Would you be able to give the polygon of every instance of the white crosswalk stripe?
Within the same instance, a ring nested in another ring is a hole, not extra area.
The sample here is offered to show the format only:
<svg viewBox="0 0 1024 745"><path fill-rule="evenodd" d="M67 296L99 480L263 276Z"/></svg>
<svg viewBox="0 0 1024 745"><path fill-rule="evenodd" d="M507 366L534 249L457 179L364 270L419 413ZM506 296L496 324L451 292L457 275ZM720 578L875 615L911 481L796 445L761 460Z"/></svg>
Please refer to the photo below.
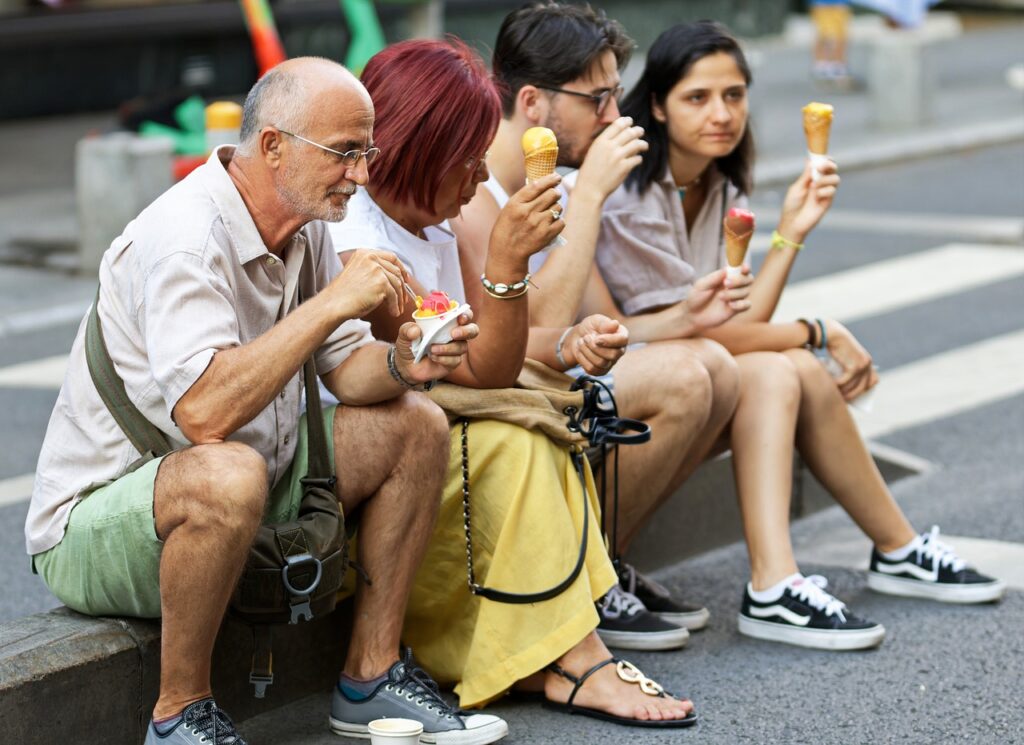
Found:
<svg viewBox="0 0 1024 745"><path fill-rule="evenodd" d="M60 388L66 371L68 355L64 354L0 368L0 387L37 388Z"/></svg>
<svg viewBox="0 0 1024 745"><path fill-rule="evenodd" d="M955 243L790 285L785 290L774 317L777 321L790 321L807 315L833 318L844 323L882 314L1014 277L1024 274L1024 250L978 244L963 244ZM1018 313L1024 323L1024 310L1017 308Z"/></svg>

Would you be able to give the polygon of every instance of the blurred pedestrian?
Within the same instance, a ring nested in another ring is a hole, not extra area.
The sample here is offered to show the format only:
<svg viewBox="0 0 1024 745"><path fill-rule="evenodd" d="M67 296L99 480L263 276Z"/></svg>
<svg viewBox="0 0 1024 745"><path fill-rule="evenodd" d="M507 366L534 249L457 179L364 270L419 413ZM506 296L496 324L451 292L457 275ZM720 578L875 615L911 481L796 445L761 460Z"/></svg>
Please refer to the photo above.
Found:
<svg viewBox="0 0 1024 745"><path fill-rule="evenodd" d="M815 82L825 87L840 89L848 89L855 86L856 81L850 73L848 62L848 40L851 12L848 0L810 0L810 15L815 28L815 39L812 52L812 77Z"/></svg>

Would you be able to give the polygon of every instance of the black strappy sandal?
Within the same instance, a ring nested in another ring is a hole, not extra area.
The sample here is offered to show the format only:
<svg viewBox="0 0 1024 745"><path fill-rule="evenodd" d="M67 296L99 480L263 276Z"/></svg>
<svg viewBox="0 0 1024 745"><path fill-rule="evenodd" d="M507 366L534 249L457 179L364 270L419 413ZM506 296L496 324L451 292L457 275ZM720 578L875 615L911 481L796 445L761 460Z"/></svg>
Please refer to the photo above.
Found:
<svg viewBox="0 0 1024 745"><path fill-rule="evenodd" d="M615 664L618 677L625 682L637 684L645 694L656 697L665 697L665 692L661 685L648 678L637 668L627 661L612 657L595 665L578 677L573 675L554 663L548 665L546 669L574 683L573 689L566 703L560 703L545 699L544 707L574 715L582 715L627 726L661 728L680 728L692 726L697 723L697 714L692 711L684 719L656 720L643 720L617 716L597 709L573 705L575 696L591 675L609 664Z"/></svg>

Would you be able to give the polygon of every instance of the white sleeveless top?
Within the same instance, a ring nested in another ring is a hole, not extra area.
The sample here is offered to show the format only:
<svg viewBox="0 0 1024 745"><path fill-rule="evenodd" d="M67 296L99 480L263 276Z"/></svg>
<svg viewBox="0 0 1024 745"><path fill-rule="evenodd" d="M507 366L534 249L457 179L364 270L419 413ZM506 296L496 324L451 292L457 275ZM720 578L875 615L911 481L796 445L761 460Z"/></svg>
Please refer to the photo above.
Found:
<svg viewBox="0 0 1024 745"><path fill-rule="evenodd" d="M499 209L503 209L509 201L509 196L492 171L487 181L482 184L494 198ZM550 248L546 248L531 256L528 263L529 273L534 274L542 267L548 256ZM568 208L568 194L563 185L559 185L558 189L560 197L559 202L564 213ZM563 180L563 183L574 183L576 170Z"/></svg>

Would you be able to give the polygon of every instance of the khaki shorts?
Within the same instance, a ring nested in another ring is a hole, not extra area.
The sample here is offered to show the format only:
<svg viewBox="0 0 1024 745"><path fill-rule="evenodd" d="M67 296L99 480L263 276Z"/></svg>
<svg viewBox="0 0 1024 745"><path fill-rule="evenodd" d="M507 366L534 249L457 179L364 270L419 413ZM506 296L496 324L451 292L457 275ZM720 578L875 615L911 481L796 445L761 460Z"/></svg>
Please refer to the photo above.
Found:
<svg viewBox="0 0 1024 745"><path fill-rule="evenodd" d="M134 471L88 494L73 509L62 541L52 549L33 557L33 565L55 596L71 609L93 616L118 615L153 619L161 615L159 569L163 544L156 535L153 510L154 488L161 457L148 462ZM292 463L270 493L264 518L265 525L296 519L302 496L301 478L306 474L308 460L308 441L304 414L299 423L299 438ZM333 466L333 420L334 406L323 409L329 456Z"/></svg>

